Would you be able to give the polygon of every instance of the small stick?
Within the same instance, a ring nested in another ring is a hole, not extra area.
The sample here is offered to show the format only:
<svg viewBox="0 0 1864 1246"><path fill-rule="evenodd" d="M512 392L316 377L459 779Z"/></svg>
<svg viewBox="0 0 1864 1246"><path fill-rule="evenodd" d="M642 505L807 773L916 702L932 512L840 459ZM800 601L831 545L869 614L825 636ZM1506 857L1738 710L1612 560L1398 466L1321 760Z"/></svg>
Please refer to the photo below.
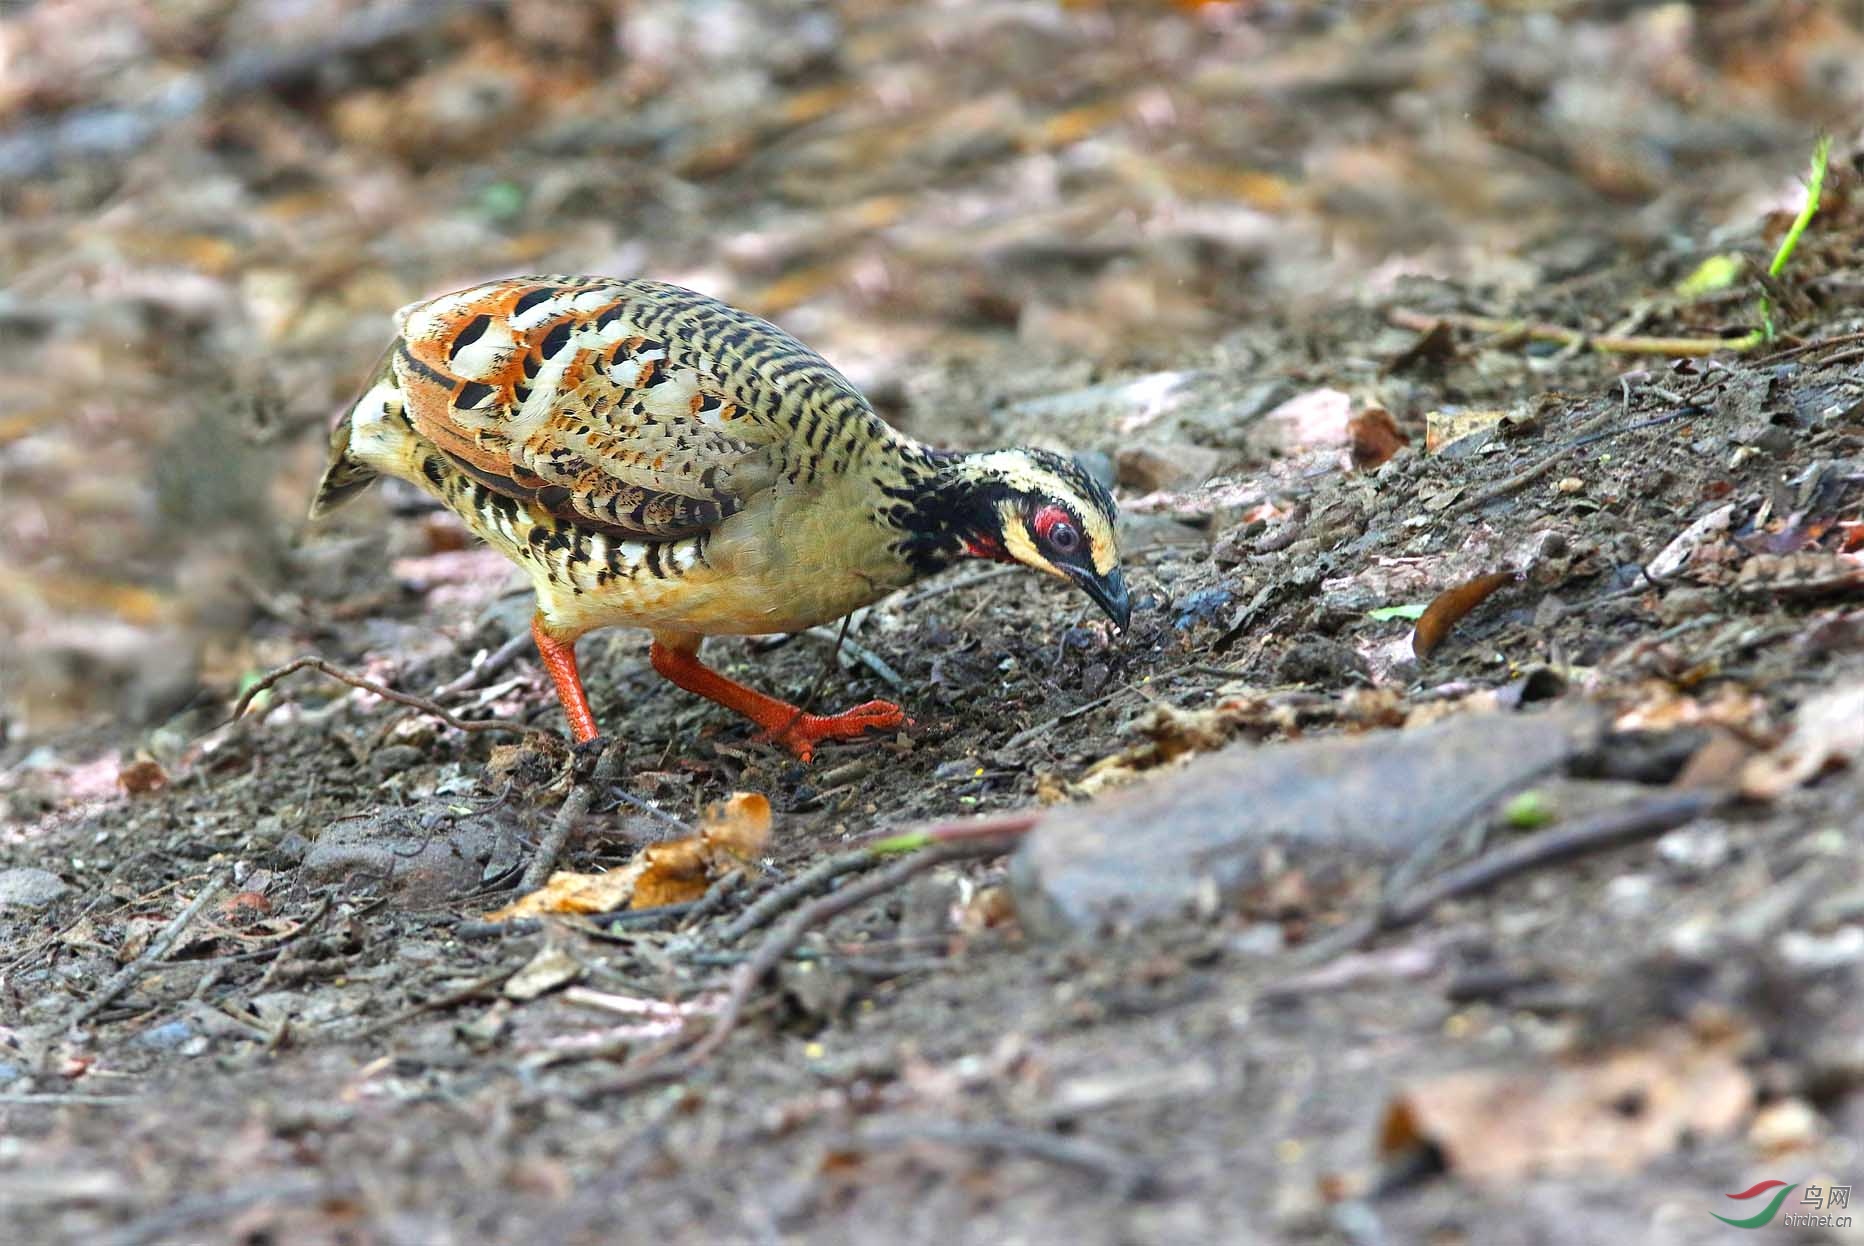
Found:
<svg viewBox="0 0 1864 1246"><path fill-rule="evenodd" d="M1493 318L1454 312L1433 313L1395 307L1387 314L1391 324L1425 333L1439 324L1510 338L1522 338L1583 346L1603 353L1650 354L1678 357L1701 357L1724 351L1742 352L1762 341L1758 334L1736 339L1663 337L1605 334L1594 335L1581 330L1551 324Z"/></svg>
<svg viewBox="0 0 1864 1246"><path fill-rule="evenodd" d="M835 855L819 861L791 879L759 897L717 935L720 944L729 944L770 923L775 917L830 881L844 874L866 869L877 863L877 858L870 849L863 847Z"/></svg>
<svg viewBox="0 0 1864 1246"><path fill-rule="evenodd" d="M767 935L750 958L733 972L727 998L711 1029L677 1062L666 1059L693 1041L686 1029L646 1052L614 1078L583 1091L579 1098L585 1102L667 1080L676 1080L697 1070L726 1040L736 1028L757 985L816 927L904 884L917 875L949 861L1002 855L1006 844L943 843L897 861L874 874L804 906Z"/></svg>
<svg viewBox="0 0 1864 1246"><path fill-rule="evenodd" d="M494 971L459 988L409 1006L370 1024L348 1035L349 1039L360 1040L399 1028L403 1024L426 1013L450 1008L480 997L487 991L500 987L522 968L522 964L515 964Z"/></svg>
<svg viewBox="0 0 1864 1246"><path fill-rule="evenodd" d="M845 624L839 635L825 627L809 628L802 635L829 643L839 652L844 650L889 686L897 691L903 688L904 680L887 662L871 649L847 637Z"/></svg>
<svg viewBox="0 0 1864 1246"><path fill-rule="evenodd" d="M1118 1197L1145 1197L1158 1189L1158 1175L1153 1166L1109 1147L1091 1141L997 1123L980 1124L946 1121L873 1121L856 1133L840 1137L833 1145L838 1149L864 1149L922 1141L1024 1156L1075 1170L1108 1183Z"/></svg>
<svg viewBox="0 0 1864 1246"><path fill-rule="evenodd" d="M618 774L622 745L610 744L596 761L590 782L576 784L541 841L519 884L520 892L526 894L539 890L548 880L577 825L586 815L598 789L606 787Z"/></svg>
<svg viewBox="0 0 1864 1246"><path fill-rule="evenodd" d="M432 700L390 688L378 682L339 668L318 657L305 655L266 673L243 693L233 708L231 721L241 718L257 694L270 688L286 677L302 669L311 669L338 681L370 692L383 698L421 711L460 731L500 731L518 734L533 732L538 729L491 720L461 720Z"/></svg>
<svg viewBox="0 0 1864 1246"><path fill-rule="evenodd" d="M229 864L211 876L198 894L129 965L125 966L109 979L96 995L76 1010L68 1023L68 1027L77 1027L96 1015L125 991L155 963L166 958L181 935L205 907L221 893L231 881L232 868Z"/></svg>
<svg viewBox="0 0 1864 1246"><path fill-rule="evenodd" d="M940 584L936 584L905 596L890 604L894 609L905 610L936 597L1019 572L1022 568L1018 565L990 567L970 575L955 577Z"/></svg>
<svg viewBox="0 0 1864 1246"><path fill-rule="evenodd" d="M436 700L480 687L501 672L519 656L534 644L532 636L526 631L513 636L479 663L457 677L435 689L433 696Z"/></svg>
<svg viewBox="0 0 1864 1246"><path fill-rule="evenodd" d="M1522 873L1668 831L1731 800L1731 793L1710 789L1667 792L1606 810L1568 826L1557 826L1512 843L1438 875L1387 908L1381 916L1380 928L1387 930L1415 923L1444 901L1480 892Z"/></svg>
<svg viewBox="0 0 1864 1246"><path fill-rule="evenodd" d="M741 870L733 870L714 882L699 900L695 902L682 919L678 929L683 930L690 929L710 919L744 883L746 874Z"/></svg>

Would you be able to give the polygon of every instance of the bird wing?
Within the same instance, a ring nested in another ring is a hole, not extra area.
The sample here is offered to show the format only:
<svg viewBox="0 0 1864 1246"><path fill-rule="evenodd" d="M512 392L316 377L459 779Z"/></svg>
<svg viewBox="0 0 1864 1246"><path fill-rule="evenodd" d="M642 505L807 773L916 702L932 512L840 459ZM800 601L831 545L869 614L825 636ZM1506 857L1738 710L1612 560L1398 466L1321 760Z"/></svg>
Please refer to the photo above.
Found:
<svg viewBox="0 0 1864 1246"><path fill-rule="evenodd" d="M658 283L597 278L521 277L490 283L414 305L398 314L401 336L394 350L394 367L415 428L475 479L497 493L535 503L559 518L634 539L671 540L703 532L741 509L750 497L773 484L789 466L796 421L813 385L824 391L830 408L871 410L839 373L775 326L699 294Z"/></svg>

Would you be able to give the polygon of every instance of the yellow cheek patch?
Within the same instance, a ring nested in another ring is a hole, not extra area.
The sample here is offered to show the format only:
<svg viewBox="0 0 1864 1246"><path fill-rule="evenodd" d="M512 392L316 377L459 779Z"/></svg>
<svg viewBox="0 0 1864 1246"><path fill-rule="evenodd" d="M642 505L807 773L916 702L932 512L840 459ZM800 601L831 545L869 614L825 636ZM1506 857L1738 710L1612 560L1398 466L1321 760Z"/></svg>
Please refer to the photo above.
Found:
<svg viewBox="0 0 1864 1246"><path fill-rule="evenodd" d="M1052 563L1039 553L1031 537L1020 520L1013 519L1005 523L1003 541L1007 553L1017 561L1048 574L1066 578Z"/></svg>
<svg viewBox="0 0 1864 1246"><path fill-rule="evenodd" d="M1119 555L1117 539L1113 526L1098 512L1089 511L1083 518L1096 575L1105 576L1118 565Z"/></svg>

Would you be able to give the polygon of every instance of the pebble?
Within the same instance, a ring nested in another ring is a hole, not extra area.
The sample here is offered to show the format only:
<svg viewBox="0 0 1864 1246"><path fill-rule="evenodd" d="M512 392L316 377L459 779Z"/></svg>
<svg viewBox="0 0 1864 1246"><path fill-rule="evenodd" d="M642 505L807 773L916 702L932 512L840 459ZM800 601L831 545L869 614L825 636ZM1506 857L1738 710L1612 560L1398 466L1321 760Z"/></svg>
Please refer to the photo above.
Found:
<svg viewBox="0 0 1864 1246"><path fill-rule="evenodd" d="M9 909L39 909L50 905L70 891L70 886L50 871L33 867L18 867L0 870L0 912Z"/></svg>

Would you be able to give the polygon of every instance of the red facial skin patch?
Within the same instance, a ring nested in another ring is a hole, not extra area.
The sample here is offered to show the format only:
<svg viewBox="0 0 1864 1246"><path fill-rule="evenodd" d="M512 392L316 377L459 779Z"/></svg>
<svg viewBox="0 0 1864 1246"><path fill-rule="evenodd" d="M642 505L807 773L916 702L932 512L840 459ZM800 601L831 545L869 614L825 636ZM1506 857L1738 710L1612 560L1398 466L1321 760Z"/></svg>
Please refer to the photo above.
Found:
<svg viewBox="0 0 1864 1246"><path fill-rule="evenodd" d="M971 557L1003 562L1014 562L1000 542L994 537L980 535L968 538L964 546L966 554Z"/></svg>
<svg viewBox="0 0 1864 1246"><path fill-rule="evenodd" d="M1057 524L1074 522L1068 512L1059 506L1049 505L1038 511L1033 520L1032 527L1037 537L1045 542L1049 539L1050 533Z"/></svg>

